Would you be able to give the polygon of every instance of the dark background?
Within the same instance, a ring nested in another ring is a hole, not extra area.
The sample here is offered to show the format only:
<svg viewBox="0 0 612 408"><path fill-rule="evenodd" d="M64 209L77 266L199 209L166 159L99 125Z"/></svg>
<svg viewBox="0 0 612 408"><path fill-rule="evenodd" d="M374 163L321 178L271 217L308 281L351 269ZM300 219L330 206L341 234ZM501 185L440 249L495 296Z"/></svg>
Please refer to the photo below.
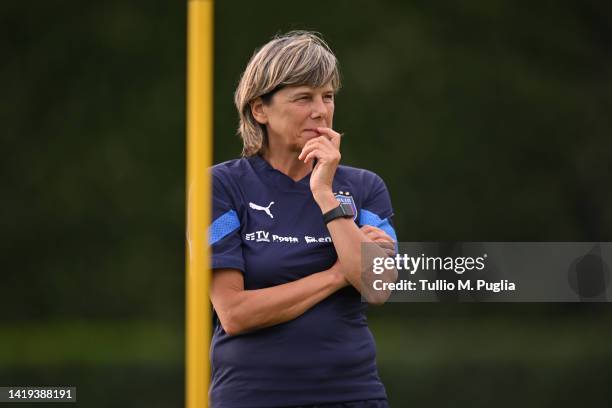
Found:
<svg viewBox="0 0 612 408"><path fill-rule="evenodd" d="M50 2L3 2L0 6L0 49L2 178L0 316L0 385L77 385L81 407L127 406L178 407L184 402L184 287L186 2L158 1L108 1L96 3L58 0ZM611 241L612 231L610 159L612 155L612 3L603 1L521 2L486 0L463 2L320 0L298 3L274 0L265 2L217 1L215 10L215 162L236 158L241 150L232 95L240 75L253 51L275 34L294 29L317 30L327 39L342 64L343 87L336 101L335 129L344 132L343 163L375 170L387 183L396 213L394 220L400 241L449 240L498 241ZM606 406L610 396L612 349L611 309L608 304L390 304L371 310L370 323L378 344L380 370L393 406Z"/></svg>

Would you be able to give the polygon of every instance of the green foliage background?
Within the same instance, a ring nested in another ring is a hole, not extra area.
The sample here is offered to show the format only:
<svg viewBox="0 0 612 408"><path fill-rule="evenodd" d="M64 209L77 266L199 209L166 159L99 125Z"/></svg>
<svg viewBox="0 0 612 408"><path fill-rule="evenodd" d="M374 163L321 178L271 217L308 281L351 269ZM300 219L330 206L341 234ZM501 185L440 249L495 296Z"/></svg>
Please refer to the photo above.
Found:
<svg viewBox="0 0 612 408"><path fill-rule="evenodd" d="M174 407L183 404L185 100L186 3L165 1L90 3L60 0L52 2L5 2L0 5L2 98L0 103L3 191L0 302L0 385L69 384L77 386L82 407L125 406ZM230 0L216 2L215 53L215 162L238 157L241 145L235 133L237 122L232 96L241 72L254 50L275 34L297 28L320 31L339 56L344 85L337 99L335 127L345 133L342 149L344 163L371 169L383 177L392 195L399 240L548 241L611 241L612 233L610 174L612 115L612 5L602 1L538 2L483 1L455 2L338 0L295 3L278 1L256 2ZM603 305L529 304L392 304L373 310L370 319L379 347L379 366L393 406L527 406L600 405L609 400L611 307Z"/></svg>

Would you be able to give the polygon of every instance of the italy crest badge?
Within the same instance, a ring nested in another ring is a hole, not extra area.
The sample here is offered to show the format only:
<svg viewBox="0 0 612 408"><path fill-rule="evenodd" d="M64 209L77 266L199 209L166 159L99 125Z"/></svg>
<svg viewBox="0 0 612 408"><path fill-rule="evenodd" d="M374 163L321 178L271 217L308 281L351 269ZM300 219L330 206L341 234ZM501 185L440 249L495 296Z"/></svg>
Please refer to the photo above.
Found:
<svg viewBox="0 0 612 408"><path fill-rule="evenodd" d="M356 205L354 199L350 193L351 192L344 191L340 191L337 193L335 193L335 198L341 203L350 205L353 210L354 214L354 220L358 219L357 218L357 210Z"/></svg>

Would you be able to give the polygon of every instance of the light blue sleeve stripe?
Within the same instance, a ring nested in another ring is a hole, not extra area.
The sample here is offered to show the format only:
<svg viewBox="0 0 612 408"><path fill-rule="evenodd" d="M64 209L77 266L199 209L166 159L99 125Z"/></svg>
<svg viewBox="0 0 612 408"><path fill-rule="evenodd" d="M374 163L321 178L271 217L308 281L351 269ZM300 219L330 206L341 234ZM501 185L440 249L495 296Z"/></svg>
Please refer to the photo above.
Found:
<svg viewBox="0 0 612 408"><path fill-rule="evenodd" d="M208 233L209 239L209 245L213 245L220 240L240 227L240 222L237 214L235 210L230 210L216 219L209 227Z"/></svg>
<svg viewBox="0 0 612 408"><path fill-rule="evenodd" d="M397 238L395 230L393 228L388 220L389 219L384 219L380 225L377 227L379 228L386 232L393 240L397 242Z"/></svg>
<svg viewBox="0 0 612 408"><path fill-rule="evenodd" d="M366 225L370 225L381 229L397 242L397 238L396 233L392 226L387 218L382 219L376 214L367 210L361 209L360 212L359 223L361 226Z"/></svg>

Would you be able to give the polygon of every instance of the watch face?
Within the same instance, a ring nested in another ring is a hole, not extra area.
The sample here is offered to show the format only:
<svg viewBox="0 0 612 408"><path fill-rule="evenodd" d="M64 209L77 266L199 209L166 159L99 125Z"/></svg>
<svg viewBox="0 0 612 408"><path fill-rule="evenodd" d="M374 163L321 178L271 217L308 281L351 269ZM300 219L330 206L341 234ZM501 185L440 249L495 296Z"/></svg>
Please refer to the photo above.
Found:
<svg viewBox="0 0 612 408"><path fill-rule="evenodd" d="M355 214L351 205L346 203L341 203L340 206L345 217L349 218L347 217L353 218Z"/></svg>
<svg viewBox="0 0 612 408"><path fill-rule="evenodd" d="M350 212L348 211L344 212L348 215L350 213L355 221L357 218L357 208L354 199L351 194L347 191L339 191L341 192L335 193L335 197L341 205L345 205L350 207Z"/></svg>

